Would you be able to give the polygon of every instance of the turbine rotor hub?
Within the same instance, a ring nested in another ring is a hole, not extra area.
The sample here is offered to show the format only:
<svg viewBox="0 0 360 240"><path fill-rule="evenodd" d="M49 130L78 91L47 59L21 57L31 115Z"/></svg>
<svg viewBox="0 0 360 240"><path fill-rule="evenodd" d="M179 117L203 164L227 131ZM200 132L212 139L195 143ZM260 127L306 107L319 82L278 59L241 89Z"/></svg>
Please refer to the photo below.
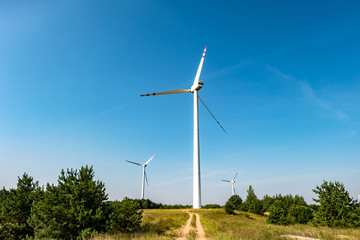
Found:
<svg viewBox="0 0 360 240"><path fill-rule="evenodd" d="M198 91L199 90L203 87L204 83L203 81L199 80L198 82L193 84L190 90L192 93L196 90Z"/></svg>

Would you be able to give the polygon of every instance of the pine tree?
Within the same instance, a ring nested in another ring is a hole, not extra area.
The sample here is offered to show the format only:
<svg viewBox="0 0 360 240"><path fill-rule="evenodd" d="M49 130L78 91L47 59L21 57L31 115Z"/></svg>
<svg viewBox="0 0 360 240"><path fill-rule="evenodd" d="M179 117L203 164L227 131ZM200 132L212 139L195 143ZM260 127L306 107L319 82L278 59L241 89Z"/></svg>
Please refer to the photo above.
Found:
<svg viewBox="0 0 360 240"><path fill-rule="evenodd" d="M242 207L243 212L244 211L248 211L252 213L261 214L263 213L262 208L263 208L262 201L259 200L256 195L251 185L250 184L248 191L247 189L248 194L246 199Z"/></svg>
<svg viewBox="0 0 360 240"><path fill-rule="evenodd" d="M110 210L108 230L113 233L122 232L124 233L129 232L133 232L140 229L140 227L142 216L142 211L139 203L140 202L126 198L122 202L116 201L109 203Z"/></svg>
<svg viewBox="0 0 360 240"><path fill-rule="evenodd" d="M71 169L66 171L62 170L58 182L58 186L47 184L46 191L42 199L35 204L32 210L30 224L34 229L36 237L54 238L61 239L74 239L80 237L88 237L94 233L104 231L106 227L106 220L104 212L104 207L107 196L103 182L94 180L94 175L93 168L87 166L81 168L79 171Z"/></svg>
<svg viewBox="0 0 360 240"><path fill-rule="evenodd" d="M24 173L22 178L18 177L17 189L11 189L10 191L2 190L1 198L2 198L0 214L0 238L7 239L22 239L28 237L34 236L33 228L27 223L30 217L32 204L39 198L41 194L41 190L38 185L38 182L34 182L33 178Z"/></svg>
<svg viewBox="0 0 360 240"><path fill-rule="evenodd" d="M355 201L350 197L343 184L335 181L335 183L331 182L324 181L320 187L318 186L312 191L318 195L318 199L312 199L316 202L320 204L319 209L316 215L317 222L321 225L333 227L350 227L354 225L352 214L355 210Z"/></svg>

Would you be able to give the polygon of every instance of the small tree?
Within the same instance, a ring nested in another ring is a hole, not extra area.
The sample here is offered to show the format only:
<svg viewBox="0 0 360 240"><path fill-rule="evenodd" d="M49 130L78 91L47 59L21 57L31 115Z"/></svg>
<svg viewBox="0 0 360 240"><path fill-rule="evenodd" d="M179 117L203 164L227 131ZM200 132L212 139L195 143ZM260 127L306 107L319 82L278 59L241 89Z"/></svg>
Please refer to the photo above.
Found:
<svg viewBox="0 0 360 240"><path fill-rule="evenodd" d="M275 201L274 197L271 197L267 195L265 195L262 200L262 212L267 212L271 206L274 202Z"/></svg>
<svg viewBox="0 0 360 240"><path fill-rule="evenodd" d="M305 224L311 220L312 218L313 220L313 215L312 210L308 207L301 205L295 205L295 204L291 206L288 213L288 218L289 222L293 224L296 223L300 223Z"/></svg>
<svg viewBox="0 0 360 240"><path fill-rule="evenodd" d="M270 214L267 219L267 222L270 223L280 225L287 225L290 223L287 217L287 213L282 202L280 200L276 200L274 203L268 210Z"/></svg>
<svg viewBox="0 0 360 240"><path fill-rule="evenodd" d="M249 206L248 211L252 213L258 214L262 214L263 213L262 208L263 210L263 205L261 200L257 199L256 199L254 200L253 200Z"/></svg>
<svg viewBox="0 0 360 240"><path fill-rule="evenodd" d="M21 239L35 235L33 229L28 223L30 217L31 209L33 202L37 200L41 191L38 185L38 182L34 182L33 178L24 173L22 178L18 177L17 189L11 189L9 192L4 189L1 191L0 230L0 238L7 239Z"/></svg>
<svg viewBox="0 0 360 240"><path fill-rule="evenodd" d="M343 184L335 181L335 183L324 181L320 187L318 186L312 191L318 195L318 199L312 199L316 202L320 204L319 209L316 215L316 221L321 225L333 227L337 226L340 227L344 227L353 226L353 222L352 220L351 213L354 211L355 201L350 197Z"/></svg>
<svg viewBox="0 0 360 240"><path fill-rule="evenodd" d="M225 210L227 214L235 214L234 210L239 210L241 207L242 200L239 195L232 195L228 200L225 205Z"/></svg>
<svg viewBox="0 0 360 240"><path fill-rule="evenodd" d="M242 206L241 210L246 211L257 214L262 214L263 212L263 206L262 201L259 200L256 195L251 185L250 184L248 191L247 189L248 194L246 199L243 205Z"/></svg>
<svg viewBox="0 0 360 240"><path fill-rule="evenodd" d="M109 206L111 211L109 218L108 230L113 233L122 232L133 232L140 229L140 227L142 216L142 212L139 202L126 198L122 202L117 201L111 202Z"/></svg>

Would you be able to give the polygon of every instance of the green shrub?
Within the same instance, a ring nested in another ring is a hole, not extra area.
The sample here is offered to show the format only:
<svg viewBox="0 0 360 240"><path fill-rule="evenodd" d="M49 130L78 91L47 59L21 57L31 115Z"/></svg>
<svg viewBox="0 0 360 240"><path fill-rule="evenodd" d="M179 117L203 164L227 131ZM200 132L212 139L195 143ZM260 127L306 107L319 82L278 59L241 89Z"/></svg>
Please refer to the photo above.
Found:
<svg viewBox="0 0 360 240"><path fill-rule="evenodd" d="M125 233L129 232L133 232L140 229L140 226L142 218L142 211L138 202L127 198L120 202L116 201L110 203L110 213L108 226L108 230L113 233L121 232Z"/></svg>
<svg viewBox="0 0 360 240"><path fill-rule="evenodd" d="M287 213L284 207L282 202L280 200L276 200L272 206L268 210L270 214L267 219L267 222L270 223L280 225L289 225L290 222L289 221L287 217Z"/></svg>
<svg viewBox="0 0 360 240"><path fill-rule="evenodd" d="M263 206L262 201L261 201L258 199L254 199L248 206L248 211L252 213L258 214L262 214L263 213L262 208L263 210Z"/></svg>
<svg viewBox="0 0 360 240"><path fill-rule="evenodd" d="M291 206L288 213L288 218L289 222L293 224L296 223L306 224L308 222L312 219L313 219L313 215L312 210L308 207L294 204L294 205Z"/></svg>
<svg viewBox="0 0 360 240"><path fill-rule="evenodd" d="M241 207L242 200L239 195L232 195L228 200L225 205L225 212L228 214L235 214L234 210L239 210Z"/></svg>
<svg viewBox="0 0 360 240"><path fill-rule="evenodd" d="M275 199L274 197L271 197L267 195L265 195L261 201L262 201L262 212L267 212L273 203L274 203Z"/></svg>

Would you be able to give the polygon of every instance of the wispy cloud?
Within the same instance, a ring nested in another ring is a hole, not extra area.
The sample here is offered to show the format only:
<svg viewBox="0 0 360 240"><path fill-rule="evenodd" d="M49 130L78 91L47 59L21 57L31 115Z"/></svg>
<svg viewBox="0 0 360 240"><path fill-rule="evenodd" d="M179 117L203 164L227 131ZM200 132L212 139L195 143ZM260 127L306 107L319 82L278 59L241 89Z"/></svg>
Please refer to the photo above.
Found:
<svg viewBox="0 0 360 240"><path fill-rule="evenodd" d="M304 96L311 102L316 106L322 109L330 111L334 116L337 119L341 121L347 121L349 120L349 116L341 110L337 109L334 109L331 105L319 97L317 95L313 88L310 85L307 81L299 80L291 76L286 74L275 68L268 65L267 68L276 75L285 80L292 82L298 86Z"/></svg>
<svg viewBox="0 0 360 240"><path fill-rule="evenodd" d="M220 78L224 77L237 70L246 66L247 66L253 62L249 60L244 60L242 61L241 61L232 65L226 66L222 68L219 68L208 73L205 73L204 77L207 79L216 78Z"/></svg>
<svg viewBox="0 0 360 240"><path fill-rule="evenodd" d="M95 115L88 116L69 125L59 129L51 131L50 134L56 134L73 129L78 127L82 125L95 119L101 118L107 115L108 114L116 112L124 108L125 107L135 104L136 103L126 103L121 106L109 109L106 109L94 114Z"/></svg>

